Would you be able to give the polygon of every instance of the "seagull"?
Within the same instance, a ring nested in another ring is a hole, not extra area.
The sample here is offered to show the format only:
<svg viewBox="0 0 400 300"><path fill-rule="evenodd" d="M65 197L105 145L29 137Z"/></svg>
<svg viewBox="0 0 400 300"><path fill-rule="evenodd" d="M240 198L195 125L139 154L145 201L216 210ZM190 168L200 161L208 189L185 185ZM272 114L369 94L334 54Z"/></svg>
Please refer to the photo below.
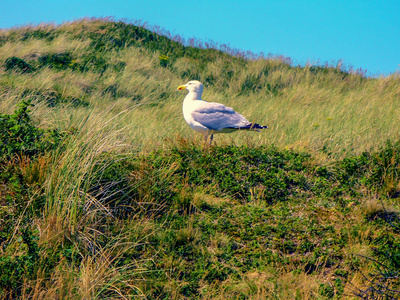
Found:
<svg viewBox="0 0 400 300"><path fill-rule="evenodd" d="M258 125L260 124L250 122L243 116L235 111L231 108L219 103L209 102L201 99L203 88L202 83L196 80L194 80L178 87L178 90L187 90L188 92L183 103L183 116L188 125L194 130L203 134L206 142L210 135L210 146L213 140L213 134L220 133L228 133L239 130L247 130L260 131L260 129L266 129L269 127Z"/></svg>

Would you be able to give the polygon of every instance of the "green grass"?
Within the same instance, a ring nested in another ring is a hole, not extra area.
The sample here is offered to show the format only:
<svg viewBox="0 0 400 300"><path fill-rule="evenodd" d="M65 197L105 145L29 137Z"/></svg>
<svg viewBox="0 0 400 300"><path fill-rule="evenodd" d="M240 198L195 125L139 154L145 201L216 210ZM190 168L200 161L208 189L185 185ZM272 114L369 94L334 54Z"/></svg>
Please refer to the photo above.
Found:
<svg viewBox="0 0 400 300"><path fill-rule="evenodd" d="M135 25L107 20L84 19L57 26L44 24L36 27L24 27L0 31L0 277L0 297L5 299L104 298L181 299L396 299L399 295L400 240L399 171L398 106L400 83L398 74L373 79L337 66L291 66L288 60L277 58L248 59L238 52L189 46ZM262 133L243 132L215 136L215 144L209 148L184 122L181 110L183 95L175 88L190 79L200 79L205 85L204 98L231 106L251 120L270 127Z"/></svg>

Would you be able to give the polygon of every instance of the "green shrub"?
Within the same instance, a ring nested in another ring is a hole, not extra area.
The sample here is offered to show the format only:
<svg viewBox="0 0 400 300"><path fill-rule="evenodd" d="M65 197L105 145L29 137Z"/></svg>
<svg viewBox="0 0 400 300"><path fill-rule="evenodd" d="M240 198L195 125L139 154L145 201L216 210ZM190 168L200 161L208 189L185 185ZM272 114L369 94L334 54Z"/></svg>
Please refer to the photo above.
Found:
<svg viewBox="0 0 400 300"><path fill-rule="evenodd" d="M29 106L33 106L29 100L20 103L14 113L10 115L4 114L0 114L0 159L5 159L17 154L22 155L33 156L39 153L42 153L46 150L55 148L61 140L64 135L57 130L44 130L35 126L29 114Z"/></svg>
<svg viewBox="0 0 400 300"><path fill-rule="evenodd" d="M363 152L360 156L347 157L336 163L336 173L339 180L342 184L349 186L354 186L364 184L373 189L377 189L381 190L390 197L395 197L399 195L400 191L399 180L400 182L400 141L395 142L387 141L385 146L381 147L376 153Z"/></svg>
<svg viewBox="0 0 400 300"><path fill-rule="evenodd" d="M387 188L386 192L390 195L392 195L396 192L397 185L400 179L400 141L395 142L387 141L386 146L381 148L377 153L371 156L371 162L369 168L370 175L367 178L366 182L369 184L374 185L378 187Z"/></svg>
<svg viewBox="0 0 400 300"><path fill-rule="evenodd" d="M169 62L169 57L165 55L161 55L159 56L160 66L165 67L167 67L168 66L170 61Z"/></svg>
<svg viewBox="0 0 400 300"><path fill-rule="evenodd" d="M107 199L112 202L117 201L119 206L131 205L132 199L140 202L145 197L155 203L164 204L164 209L176 208L180 211L189 211L191 193L199 189L216 196L228 196L246 202L250 200L255 191L259 191L259 197L264 201L271 203L285 200L296 195L302 190L307 191L310 186L304 173L305 167L303 163L309 159L309 155L287 151L280 151L273 147L252 148L228 146L229 147L214 147L206 151L196 147L180 148L174 148L171 152L157 151L144 157L138 157L114 164L100 173L103 187L96 186L92 193L97 194L101 198ZM104 191L113 196L103 195ZM184 191L189 192L186 196Z"/></svg>
<svg viewBox="0 0 400 300"><path fill-rule="evenodd" d="M48 41L52 41L54 38L58 36L59 32L53 28L45 30L39 29L29 29L25 32L23 34L20 40L23 41L25 41L31 39L44 39Z"/></svg>
<svg viewBox="0 0 400 300"><path fill-rule="evenodd" d="M328 297L326 298L332 299L334 295L334 287L328 284L321 284L319 288L319 293L323 296Z"/></svg>
<svg viewBox="0 0 400 300"><path fill-rule="evenodd" d="M9 256L0 256L0 289L11 294L11 299L21 295L21 289L24 279L33 279L35 276L38 269L39 249L37 242L37 236L31 231L27 229L23 229L16 240L17 248L19 254L14 256L11 252Z"/></svg>
<svg viewBox="0 0 400 300"><path fill-rule="evenodd" d="M83 72L92 71L98 72L102 74L103 73L110 67L109 63L105 58L103 53L97 52L92 52L91 54L85 55L81 58L81 62L79 64L79 70ZM122 65L121 68L122 70Z"/></svg>
<svg viewBox="0 0 400 300"><path fill-rule="evenodd" d="M64 70L70 67L73 59L71 54L67 52L68 53L50 53L39 57L38 60L41 67L47 67L52 68L58 70Z"/></svg>
<svg viewBox="0 0 400 300"><path fill-rule="evenodd" d="M4 67L6 71L10 71L12 70L16 72L23 73L30 73L34 72L34 67L29 64L22 59L14 56L13 57L7 58L4 63Z"/></svg>

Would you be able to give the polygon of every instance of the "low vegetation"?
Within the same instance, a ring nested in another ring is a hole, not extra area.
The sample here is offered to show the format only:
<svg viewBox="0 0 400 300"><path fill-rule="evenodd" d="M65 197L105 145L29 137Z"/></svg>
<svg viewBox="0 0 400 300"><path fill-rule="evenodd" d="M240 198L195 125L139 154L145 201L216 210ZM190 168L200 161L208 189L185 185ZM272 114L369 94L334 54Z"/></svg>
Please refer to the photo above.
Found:
<svg viewBox="0 0 400 300"><path fill-rule="evenodd" d="M400 80L398 74L368 79L363 71L339 66L292 66L288 58L255 55L193 41L186 42L157 28L150 30L132 24L98 19L84 19L56 26L46 25L0 30L0 297L6 299L95 299L100 298L193 299L397 299L400 295L400 171L400 146L398 126ZM232 106L250 119L268 125L269 129L261 134L245 132L216 136L214 145L209 147L184 124L181 111L182 94L176 93L176 87L190 79L200 79L205 85L205 98Z"/></svg>

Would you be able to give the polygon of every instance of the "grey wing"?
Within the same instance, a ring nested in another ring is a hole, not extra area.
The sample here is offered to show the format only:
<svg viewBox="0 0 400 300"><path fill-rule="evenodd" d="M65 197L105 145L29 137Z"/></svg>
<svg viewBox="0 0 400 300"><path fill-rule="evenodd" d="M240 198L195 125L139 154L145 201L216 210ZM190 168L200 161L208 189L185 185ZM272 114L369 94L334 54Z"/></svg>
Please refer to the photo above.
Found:
<svg viewBox="0 0 400 300"><path fill-rule="evenodd" d="M207 102L205 105L196 109L192 112L192 116L194 120L211 130L219 131L225 128L239 128L244 127L250 124L250 122L240 114L236 112L231 108L218 103L211 103Z"/></svg>

